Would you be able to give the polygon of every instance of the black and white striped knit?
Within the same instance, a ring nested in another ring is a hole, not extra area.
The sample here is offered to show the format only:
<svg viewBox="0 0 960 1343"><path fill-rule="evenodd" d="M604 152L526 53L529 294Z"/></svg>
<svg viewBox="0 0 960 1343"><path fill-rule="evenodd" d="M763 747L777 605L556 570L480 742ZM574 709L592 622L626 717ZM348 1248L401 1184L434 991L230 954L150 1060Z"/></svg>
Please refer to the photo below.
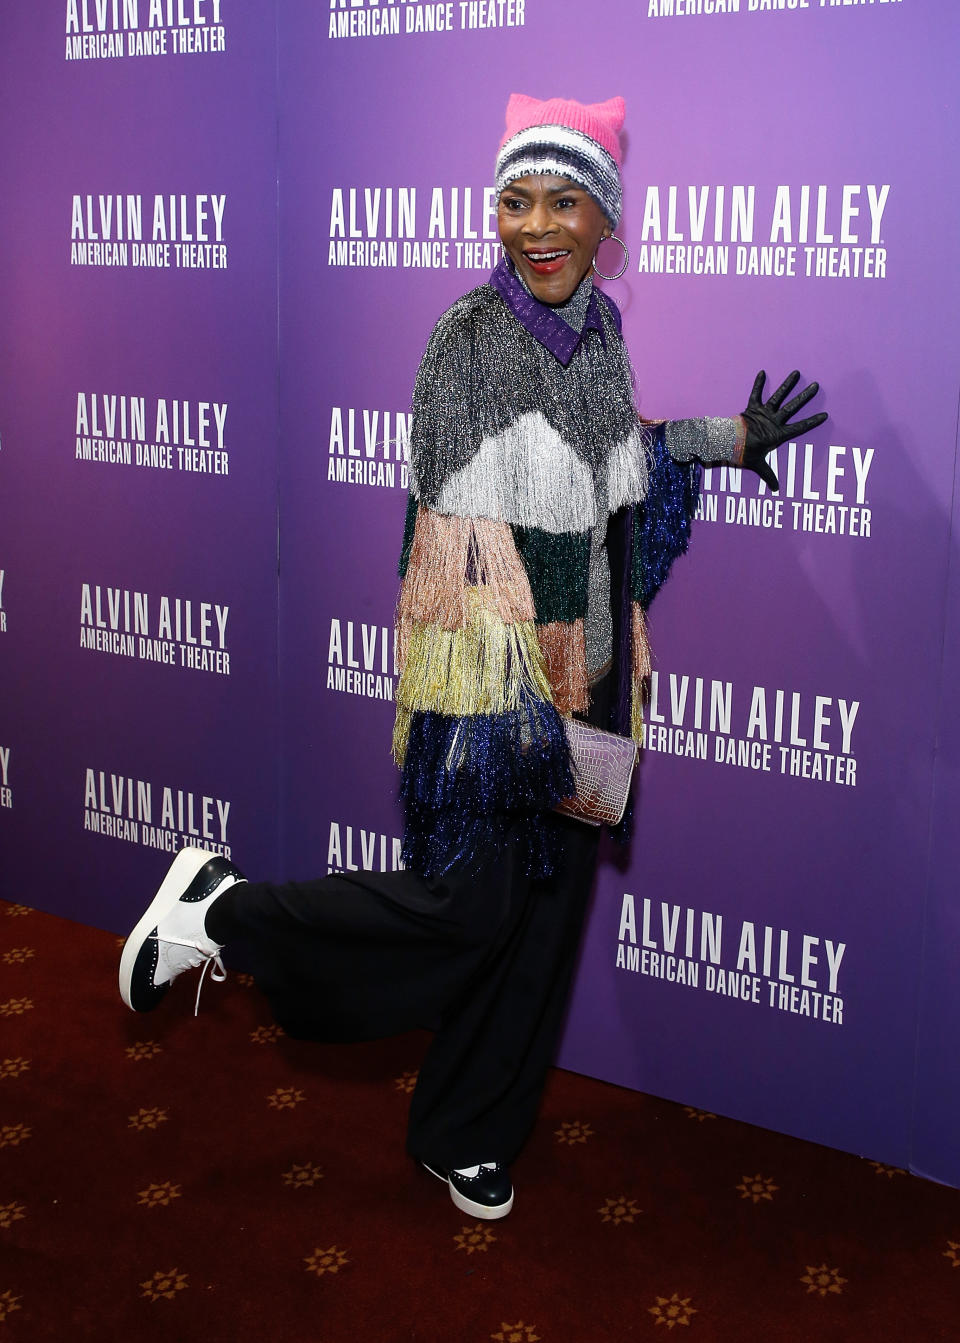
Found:
<svg viewBox="0 0 960 1343"><path fill-rule="evenodd" d="M543 125L523 129L509 139L500 150L496 163L495 188L497 199L511 182L530 175L553 174L579 183L595 198L614 227L619 221L622 210L622 187L619 171L613 157L596 141L581 131L561 125Z"/></svg>

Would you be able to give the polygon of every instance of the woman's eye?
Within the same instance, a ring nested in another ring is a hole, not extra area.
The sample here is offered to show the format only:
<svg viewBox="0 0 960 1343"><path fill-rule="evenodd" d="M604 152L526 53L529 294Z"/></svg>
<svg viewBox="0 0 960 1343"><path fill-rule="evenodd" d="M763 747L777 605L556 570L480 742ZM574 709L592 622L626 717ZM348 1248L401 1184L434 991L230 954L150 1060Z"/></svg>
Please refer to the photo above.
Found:
<svg viewBox="0 0 960 1343"><path fill-rule="evenodd" d="M576 203L573 198L565 197L557 199L556 204L558 208L565 209L573 208Z"/></svg>
<svg viewBox="0 0 960 1343"><path fill-rule="evenodd" d="M502 202L507 210L511 212L515 212L523 208L523 203L521 200L514 198L505 198Z"/></svg>

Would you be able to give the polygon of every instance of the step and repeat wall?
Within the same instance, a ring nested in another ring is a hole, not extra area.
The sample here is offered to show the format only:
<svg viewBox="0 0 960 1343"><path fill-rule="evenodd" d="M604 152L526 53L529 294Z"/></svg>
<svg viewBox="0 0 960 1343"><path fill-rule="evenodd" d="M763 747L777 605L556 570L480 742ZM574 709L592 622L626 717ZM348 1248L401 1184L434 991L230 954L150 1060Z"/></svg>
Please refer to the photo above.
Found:
<svg viewBox="0 0 960 1343"><path fill-rule="evenodd" d="M433 322L462 292L485 281L500 255L490 179L508 93L627 99L622 235L631 256L625 276L604 286L621 308L642 410L650 418L738 412L760 367L776 382L793 366L821 383L828 424L777 452L779 495L737 471L706 471L693 545L651 610L655 665L632 848L604 854L560 1058L564 1066L960 1183L955 1038L960 1009L956 829L960 744L951 690L960 672L953 509L958 387L956 208L955 14L946 0L851 4L828 0L529 0L287 0L254 8L228 0L68 0L0 18L7 207L0 214L0 839L4 896L122 931L178 844L197 841L229 852L252 877L398 866L400 825L389 745L393 712L395 571L407 489L410 386Z"/></svg>
<svg viewBox="0 0 960 1343"><path fill-rule="evenodd" d="M277 577L276 120L275 17L271 7L216 0L47 0L5 7L0 23L4 204L0 212L0 569L2 576L0 743L2 891L9 898L119 931L178 846L196 842L230 855L240 835L248 862L273 866L277 856Z"/></svg>

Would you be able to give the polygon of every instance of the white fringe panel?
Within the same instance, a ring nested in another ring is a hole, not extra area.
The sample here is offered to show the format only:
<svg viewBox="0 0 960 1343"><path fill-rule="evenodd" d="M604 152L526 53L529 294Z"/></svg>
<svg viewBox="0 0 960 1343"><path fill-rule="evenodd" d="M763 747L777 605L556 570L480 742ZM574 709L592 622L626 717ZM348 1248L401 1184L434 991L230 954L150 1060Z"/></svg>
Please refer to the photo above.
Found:
<svg viewBox="0 0 960 1343"><path fill-rule="evenodd" d="M608 484L609 506L611 514L624 506L642 502L647 496L649 489L649 473L651 446L649 431L643 427L639 427L612 450L608 458Z"/></svg>
<svg viewBox="0 0 960 1343"><path fill-rule="evenodd" d="M484 438L475 457L448 479L434 507L438 513L481 518L530 527L553 533L589 531L596 523L596 500L591 468L581 460L539 411L523 414L514 424L496 436Z"/></svg>

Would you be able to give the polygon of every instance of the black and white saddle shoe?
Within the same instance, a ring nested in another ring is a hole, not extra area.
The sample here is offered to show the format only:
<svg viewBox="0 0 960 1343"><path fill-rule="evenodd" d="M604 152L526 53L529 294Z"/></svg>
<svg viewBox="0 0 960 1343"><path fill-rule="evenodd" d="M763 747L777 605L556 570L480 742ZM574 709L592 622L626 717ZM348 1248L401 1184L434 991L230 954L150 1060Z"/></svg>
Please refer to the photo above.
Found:
<svg viewBox="0 0 960 1343"><path fill-rule="evenodd" d="M447 1183L451 1198L456 1207L474 1217L490 1220L506 1217L512 1209L514 1196L509 1169L500 1163L483 1163L465 1168L449 1170L421 1161L425 1169Z"/></svg>
<svg viewBox="0 0 960 1343"><path fill-rule="evenodd" d="M229 888L244 880L238 869L226 859L197 848L184 848L177 855L152 901L127 939L122 952L119 975L120 994L127 1006L138 1012L148 1012L159 1004L175 978L186 969L203 967L197 994L197 1006L204 976L209 968L213 979L222 981L226 975L220 956L222 947L207 936L204 920L210 905Z"/></svg>

